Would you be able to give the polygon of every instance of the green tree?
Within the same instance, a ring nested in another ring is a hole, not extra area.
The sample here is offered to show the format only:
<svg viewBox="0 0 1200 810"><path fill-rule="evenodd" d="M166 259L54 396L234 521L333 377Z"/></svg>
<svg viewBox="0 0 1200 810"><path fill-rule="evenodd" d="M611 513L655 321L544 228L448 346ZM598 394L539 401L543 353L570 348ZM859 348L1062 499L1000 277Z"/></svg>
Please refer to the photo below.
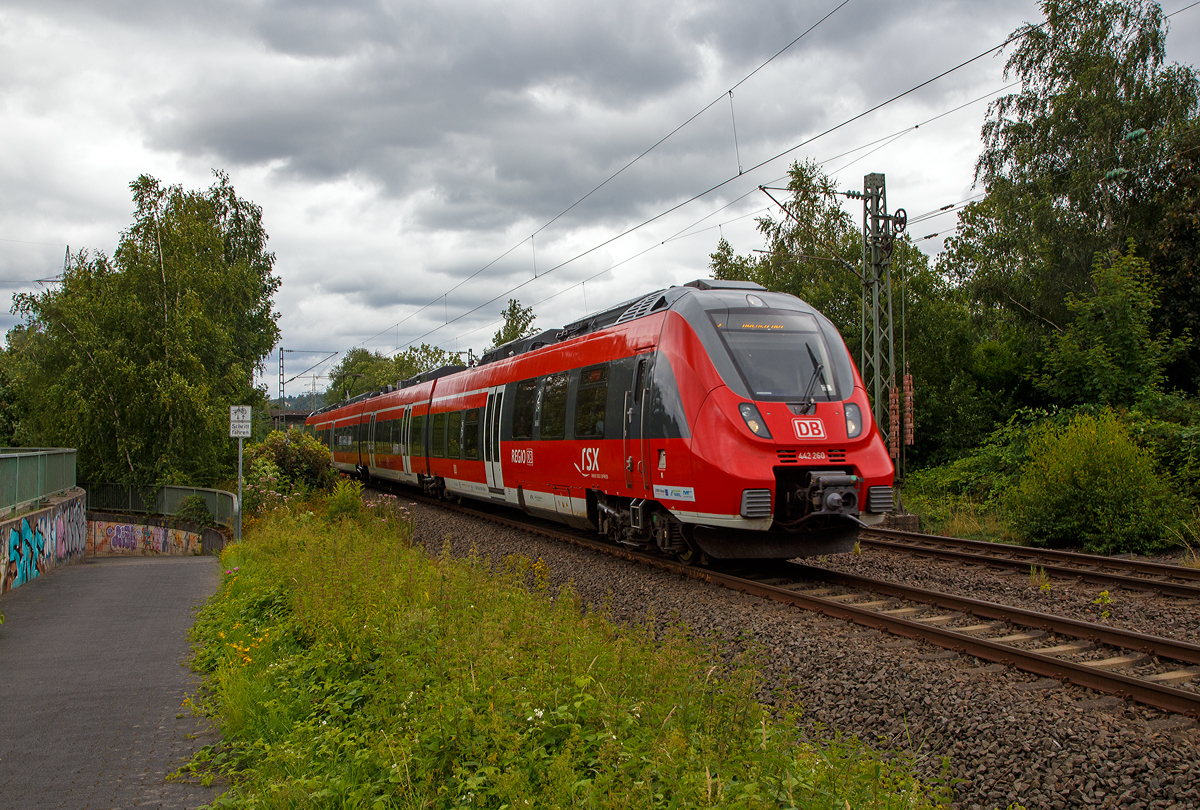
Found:
<svg viewBox="0 0 1200 810"><path fill-rule="evenodd" d="M1165 368L1175 355L1187 348L1189 341L1185 338L1171 339L1165 334L1153 334L1153 316L1157 303L1157 292L1146 261L1137 257L1131 240L1128 251L1105 259L1098 255L1093 265L1092 282L1095 292L1081 297L1068 296L1066 304L1073 317L1067 328L1051 339L1038 385L1060 402L1067 404L1096 404L1128 407L1146 395L1160 390Z"/></svg>
<svg viewBox="0 0 1200 810"><path fill-rule="evenodd" d="M509 299L507 306L501 314L504 319L504 325L494 334L491 348L496 348L512 341L535 334L536 330L534 323L536 318L531 307L522 307L517 299Z"/></svg>
<svg viewBox="0 0 1200 810"><path fill-rule="evenodd" d="M968 296L949 279L931 269L927 257L907 237L895 240L892 255L897 366L902 364L904 331L900 325L902 299L907 322L907 356L916 394L916 446L909 458L920 465L957 457L990 434L996 419L1007 415L1020 374L1008 334L983 329L983 321L970 310ZM862 320L861 233L852 216L840 206L836 187L814 162L796 163L790 170L787 198L781 200L790 216L761 218L758 223L768 249L756 256L737 256L724 238L710 257L714 278L754 281L768 289L793 294L822 311L840 331L852 355L861 366Z"/></svg>
<svg viewBox="0 0 1200 810"><path fill-rule="evenodd" d="M326 394L326 403L333 404L347 400L365 392L380 389L387 385L394 385L399 381L391 358L377 351L373 352L364 348L356 347L345 353L342 358L330 371L330 385Z"/></svg>
<svg viewBox="0 0 1200 810"><path fill-rule="evenodd" d="M421 346L410 346L405 351L394 356L393 361L397 380L403 380L428 371L446 366L460 364L460 354L448 351L422 342Z"/></svg>
<svg viewBox="0 0 1200 810"><path fill-rule="evenodd" d="M857 351L860 342L861 302L861 235L851 215L840 206L835 185L815 162L794 163L789 172L787 198L781 201L788 213L778 220L768 215L758 220L758 228L766 243L766 251L756 257L735 256L728 242L722 238L715 253L709 255L714 278L753 281L768 289L797 295L824 313L837 327L853 350Z"/></svg>
<svg viewBox="0 0 1200 810"><path fill-rule="evenodd" d="M430 370L457 363L457 354L423 343L392 356L358 347L349 350L330 372L330 385L326 393L325 401L329 404L345 401L366 392L381 390L387 385L396 385L401 381Z"/></svg>
<svg viewBox="0 0 1200 810"><path fill-rule="evenodd" d="M14 442L17 429L20 419L20 413L18 401L18 392L15 381L9 368L12 362L7 351L0 349L0 447L11 446Z"/></svg>
<svg viewBox="0 0 1200 810"><path fill-rule="evenodd" d="M1163 185L1160 198L1162 213L1150 238L1148 259L1161 291L1160 308L1154 315L1157 326L1177 338L1185 335L1200 336L1200 129L1193 128L1179 136L1174 143L1174 153L1166 166L1169 178ZM1195 393L1200 387L1200 342L1193 340L1188 350L1180 353L1167 370L1170 384L1179 389Z"/></svg>
<svg viewBox="0 0 1200 810"><path fill-rule="evenodd" d="M77 447L80 477L144 485L211 484L234 469L236 454L227 434L229 404L265 405L264 393L253 387L252 376L279 337L272 297L278 286L259 207L237 196L226 175L217 171L215 183L206 191L187 191L143 175L131 184L136 211L113 256L85 251L73 255L59 286L41 293L16 295L13 308L25 321L7 336L23 411L18 438L24 443Z"/></svg>
<svg viewBox="0 0 1200 810"><path fill-rule="evenodd" d="M1016 319L1039 330L1063 328L1068 320L1067 294L1082 295L1088 288L1094 254L1123 248L1127 237L1142 237L1160 216L1159 195L1174 135L1190 126L1198 107L1198 83L1195 69L1165 62L1166 22L1157 1L1137 0L1041 0L1045 24L1026 24L1014 32L1015 47L1005 72L1020 79L1021 90L992 102L982 132L985 148L976 166L976 178L989 196L964 212L962 232L947 245L954 266L982 302L1008 309ZM1147 137L1126 138L1139 130L1150 131Z"/></svg>

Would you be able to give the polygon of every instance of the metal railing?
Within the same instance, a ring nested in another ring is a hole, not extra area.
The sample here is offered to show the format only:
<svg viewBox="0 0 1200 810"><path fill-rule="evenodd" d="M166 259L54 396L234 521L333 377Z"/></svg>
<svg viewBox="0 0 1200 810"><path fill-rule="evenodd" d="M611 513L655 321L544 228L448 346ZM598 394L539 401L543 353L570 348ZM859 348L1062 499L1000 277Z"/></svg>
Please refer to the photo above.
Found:
<svg viewBox="0 0 1200 810"><path fill-rule="evenodd" d="M238 514L237 497L233 493L214 489L178 486L163 486L158 488L138 487L130 485L105 483L79 483L87 494L86 509L90 511L106 511L171 516L177 513L183 500L192 495L201 495L216 524L227 527L235 526Z"/></svg>
<svg viewBox="0 0 1200 810"><path fill-rule="evenodd" d="M6 448L0 448L0 513L35 503L43 498L63 492L76 486L76 450L67 448Z"/></svg>

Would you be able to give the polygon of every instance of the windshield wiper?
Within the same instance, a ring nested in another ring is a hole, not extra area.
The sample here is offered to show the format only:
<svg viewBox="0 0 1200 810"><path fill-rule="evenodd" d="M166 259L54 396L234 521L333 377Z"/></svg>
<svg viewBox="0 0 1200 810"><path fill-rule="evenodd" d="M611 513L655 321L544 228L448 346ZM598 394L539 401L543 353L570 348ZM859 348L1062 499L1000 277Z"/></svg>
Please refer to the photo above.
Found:
<svg viewBox="0 0 1200 810"><path fill-rule="evenodd" d="M823 371L823 364L818 361L809 344L805 341L805 346L809 356L814 366L814 371L809 383L802 398L804 401L804 413L808 413L815 412L815 399L812 394L818 378L820 378L824 384Z"/></svg>

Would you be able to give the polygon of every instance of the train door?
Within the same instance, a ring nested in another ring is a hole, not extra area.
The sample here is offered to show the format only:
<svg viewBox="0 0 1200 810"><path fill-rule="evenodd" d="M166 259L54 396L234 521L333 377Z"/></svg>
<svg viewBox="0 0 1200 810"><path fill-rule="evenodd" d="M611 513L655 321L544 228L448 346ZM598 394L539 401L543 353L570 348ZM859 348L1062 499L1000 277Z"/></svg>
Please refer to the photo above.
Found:
<svg viewBox="0 0 1200 810"><path fill-rule="evenodd" d="M504 386L489 388L484 417L484 448L485 472L489 493L504 495L504 488L500 449L500 436L501 416L504 394Z"/></svg>
<svg viewBox="0 0 1200 810"><path fill-rule="evenodd" d="M406 476L412 476L412 466L410 453L409 436L409 432L411 427L412 407L410 404L404 410L401 422L399 445L402 456L402 469Z"/></svg>
<svg viewBox="0 0 1200 810"><path fill-rule="evenodd" d="M635 366L630 388L625 393L625 401L623 425L623 445L626 486L638 493L650 489L650 471L647 459L648 448L646 440L646 430L653 362L653 355L646 354L635 358Z"/></svg>
<svg viewBox="0 0 1200 810"><path fill-rule="evenodd" d="M368 460L368 467L378 467L375 456L376 444L376 425L377 413L371 413L368 427L367 452L364 454Z"/></svg>

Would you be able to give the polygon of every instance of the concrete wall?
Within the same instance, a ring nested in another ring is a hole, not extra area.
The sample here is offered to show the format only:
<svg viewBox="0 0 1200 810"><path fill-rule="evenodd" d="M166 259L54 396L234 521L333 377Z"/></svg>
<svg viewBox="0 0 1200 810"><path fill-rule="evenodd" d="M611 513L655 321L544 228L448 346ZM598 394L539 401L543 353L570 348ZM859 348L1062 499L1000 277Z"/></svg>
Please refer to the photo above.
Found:
<svg viewBox="0 0 1200 810"><path fill-rule="evenodd" d="M204 529L192 523L165 518L149 517L94 512L88 514L87 556L194 555L219 552L224 544L224 537L215 529Z"/></svg>
<svg viewBox="0 0 1200 810"><path fill-rule="evenodd" d="M85 512L85 493L75 488L65 495L48 499L49 506L20 516L0 521L0 593L6 592L27 582L57 566L82 561L86 551L88 530Z"/></svg>

